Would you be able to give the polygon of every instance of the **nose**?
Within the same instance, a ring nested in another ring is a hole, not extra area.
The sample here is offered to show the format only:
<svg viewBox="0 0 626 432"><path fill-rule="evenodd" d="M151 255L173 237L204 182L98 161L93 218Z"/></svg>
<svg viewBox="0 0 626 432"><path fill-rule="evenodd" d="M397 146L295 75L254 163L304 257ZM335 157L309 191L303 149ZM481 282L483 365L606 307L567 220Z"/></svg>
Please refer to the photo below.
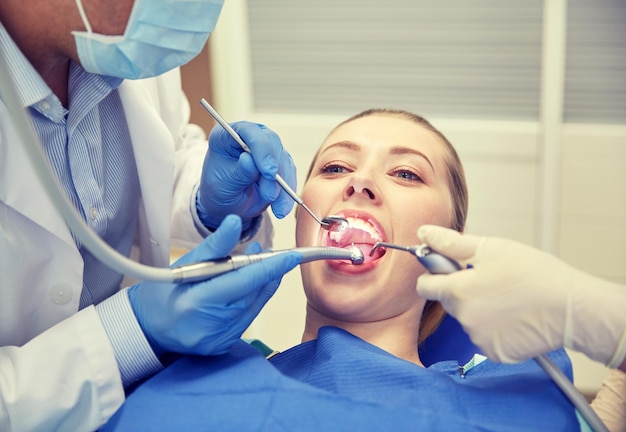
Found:
<svg viewBox="0 0 626 432"><path fill-rule="evenodd" d="M344 192L344 200L351 199L364 199L376 203L380 203L380 193L371 180L364 177L355 177L357 176L351 178Z"/></svg>

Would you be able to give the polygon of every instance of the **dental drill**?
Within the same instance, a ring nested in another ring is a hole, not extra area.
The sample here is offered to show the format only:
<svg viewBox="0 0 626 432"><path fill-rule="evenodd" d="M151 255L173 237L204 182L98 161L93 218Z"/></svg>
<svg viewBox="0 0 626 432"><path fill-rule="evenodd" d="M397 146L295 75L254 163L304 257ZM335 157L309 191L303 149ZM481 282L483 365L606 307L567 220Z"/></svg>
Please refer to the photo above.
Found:
<svg viewBox="0 0 626 432"><path fill-rule="evenodd" d="M323 247L303 247L286 250L271 251L254 254L229 256L225 258L191 264L172 268L175 283L192 282L209 279L245 266L259 262L265 259L291 251L296 251L302 253L302 260L300 264L318 260L349 260L353 265L358 265L364 263L364 256L362 252L359 248L355 247L348 249L333 247Z"/></svg>

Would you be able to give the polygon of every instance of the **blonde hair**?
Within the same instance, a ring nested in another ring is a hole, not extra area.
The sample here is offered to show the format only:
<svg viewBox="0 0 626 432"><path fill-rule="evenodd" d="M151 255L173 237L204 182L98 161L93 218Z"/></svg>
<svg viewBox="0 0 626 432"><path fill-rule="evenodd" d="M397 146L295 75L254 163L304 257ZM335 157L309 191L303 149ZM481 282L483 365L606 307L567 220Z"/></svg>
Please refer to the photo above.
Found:
<svg viewBox="0 0 626 432"><path fill-rule="evenodd" d="M340 123L331 130L330 134L341 126L357 119L375 115L386 115L411 121L430 131L438 137L446 150L445 162L447 170L447 180L452 200L452 211L450 228L460 232L464 231L468 208L468 191L463 167L457 152L447 138L426 119L416 114L405 110L384 108L373 108L361 112ZM445 316L445 311L439 302L427 301L424 307L420 324L419 338L418 343L422 342L435 331ZM312 169L318 157L319 149L309 168L306 179L310 177Z"/></svg>

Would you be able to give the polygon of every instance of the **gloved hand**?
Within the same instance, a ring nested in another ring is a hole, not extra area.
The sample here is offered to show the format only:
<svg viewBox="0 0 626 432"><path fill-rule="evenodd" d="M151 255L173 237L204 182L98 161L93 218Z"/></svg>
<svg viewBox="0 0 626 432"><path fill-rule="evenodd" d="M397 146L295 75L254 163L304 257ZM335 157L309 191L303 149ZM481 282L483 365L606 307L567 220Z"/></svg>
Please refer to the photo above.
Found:
<svg viewBox="0 0 626 432"><path fill-rule="evenodd" d="M259 262L222 275L207 281L179 285L144 281L130 288L128 294L132 308L141 327L156 354L160 355L166 352L206 355L225 353L235 343L275 292L283 275L301 262L302 255L295 251ZM237 243L241 232L241 221L239 217L232 215L225 218L221 226L199 246L179 259L174 266L227 256Z"/></svg>
<svg viewBox="0 0 626 432"><path fill-rule="evenodd" d="M244 231L248 229L253 219L258 216L271 204L274 215L279 218L286 216L292 209L294 202L275 181L275 174L279 173L292 189L296 189L296 170L291 157L283 147L279 138L274 132L262 125L248 122L238 122L231 125L249 147L252 154L246 153L224 129L218 125L211 131L209 139L209 149L205 158L200 186L198 191L197 208L200 219L207 227L216 228L227 214L237 214L242 218Z"/></svg>
<svg viewBox="0 0 626 432"><path fill-rule="evenodd" d="M613 367L619 366L626 355L626 288L579 271L551 255L514 241L496 238L464 235L446 228L423 225L418 231L418 237L432 249L464 264L471 264L473 268L446 275L423 274L418 280L417 291L424 298L440 301L443 307L460 322L473 341L490 359L508 363L521 361L563 346L582 352L591 358Z"/></svg>

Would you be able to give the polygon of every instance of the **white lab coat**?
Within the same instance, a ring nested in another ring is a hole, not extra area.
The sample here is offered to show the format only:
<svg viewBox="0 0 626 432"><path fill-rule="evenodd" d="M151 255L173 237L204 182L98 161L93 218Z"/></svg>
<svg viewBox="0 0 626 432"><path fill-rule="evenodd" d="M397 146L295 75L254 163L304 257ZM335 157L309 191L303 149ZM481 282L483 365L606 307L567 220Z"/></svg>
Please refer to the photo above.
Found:
<svg viewBox="0 0 626 432"><path fill-rule="evenodd" d="M112 348L93 306L77 313L82 285L83 262L66 225L53 208L17 136L6 107L0 102L0 431L43 430L94 430L113 414L124 400L124 394ZM181 90L179 69L157 78L140 81L125 81L119 89L133 145L142 195L136 249L138 259L147 264L166 266L169 260L170 238L178 244L194 245L201 240L190 215L190 192L199 178L207 143L197 129L188 125L189 105ZM267 217L256 239L267 246L271 236L271 227Z"/></svg>

